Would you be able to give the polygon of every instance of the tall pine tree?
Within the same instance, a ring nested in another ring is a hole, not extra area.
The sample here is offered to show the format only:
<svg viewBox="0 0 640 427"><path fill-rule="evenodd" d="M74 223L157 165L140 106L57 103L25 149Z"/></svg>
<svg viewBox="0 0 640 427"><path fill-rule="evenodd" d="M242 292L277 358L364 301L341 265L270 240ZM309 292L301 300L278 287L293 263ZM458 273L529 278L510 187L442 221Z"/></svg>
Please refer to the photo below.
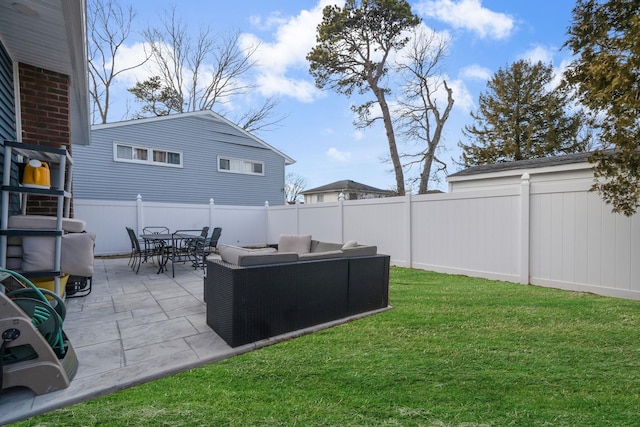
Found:
<svg viewBox="0 0 640 427"><path fill-rule="evenodd" d="M569 97L559 88L552 88L551 84L554 77L553 67L540 62L533 64L525 60L519 60L507 68L498 70L488 82L486 92L480 95L478 112L471 112L474 124L465 126L463 134L471 140L470 144L458 143L462 150L461 162L465 167L534 158L585 151L588 145L588 139L580 136L581 130L585 121L581 113L569 114Z"/></svg>

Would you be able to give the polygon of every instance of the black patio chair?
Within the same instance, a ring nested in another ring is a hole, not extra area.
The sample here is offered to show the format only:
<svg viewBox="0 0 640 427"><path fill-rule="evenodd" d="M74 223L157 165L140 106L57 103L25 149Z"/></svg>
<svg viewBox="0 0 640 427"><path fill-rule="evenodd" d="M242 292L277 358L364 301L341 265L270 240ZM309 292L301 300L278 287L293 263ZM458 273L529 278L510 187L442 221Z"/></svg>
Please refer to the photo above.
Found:
<svg viewBox="0 0 640 427"><path fill-rule="evenodd" d="M145 262L148 258L158 254L156 247L148 249L143 245L141 245L140 241L137 236L134 230L126 226L126 229L130 239L132 248L129 264L133 270L135 270L137 275L141 264L145 259Z"/></svg>
<svg viewBox="0 0 640 427"><path fill-rule="evenodd" d="M160 255L163 250L169 249L165 242L161 242L148 240L144 240L145 252L148 254L156 255ZM169 228L165 226L147 226L143 228L143 234L162 234L167 235L171 234ZM146 256L143 262L146 262L149 256L149 255Z"/></svg>
<svg viewBox="0 0 640 427"><path fill-rule="evenodd" d="M215 227L212 232L211 236L207 237L202 241L198 241L195 250L195 260L193 264L194 269L200 268L204 269L206 266L206 260L207 256L211 254L217 246L222 231L222 227Z"/></svg>

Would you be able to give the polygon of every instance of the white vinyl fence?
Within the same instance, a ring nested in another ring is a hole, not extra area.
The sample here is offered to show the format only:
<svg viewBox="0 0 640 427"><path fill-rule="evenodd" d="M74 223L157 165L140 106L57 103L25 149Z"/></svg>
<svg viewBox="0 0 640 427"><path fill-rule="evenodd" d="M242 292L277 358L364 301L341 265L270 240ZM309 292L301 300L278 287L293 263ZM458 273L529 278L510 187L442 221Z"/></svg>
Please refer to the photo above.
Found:
<svg viewBox="0 0 640 427"><path fill-rule="evenodd" d="M612 213L607 205L583 183L530 183L526 173L519 187L353 201L343 201L307 205L250 207L207 205L184 205L148 203L142 201L109 203L86 200L74 200L75 216L87 221L87 229L97 234L96 255L128 253L130 246L124 226L139 230L148 225L165 225L173 230L181 228L223 227L220 243L249 246L276 243L281 234L311 234L314 239L335 242L355 241L378 246L378 252L390 255L393 265L596 293L603 295L640 299L640 225L637 215L630 218Z"/></svg>

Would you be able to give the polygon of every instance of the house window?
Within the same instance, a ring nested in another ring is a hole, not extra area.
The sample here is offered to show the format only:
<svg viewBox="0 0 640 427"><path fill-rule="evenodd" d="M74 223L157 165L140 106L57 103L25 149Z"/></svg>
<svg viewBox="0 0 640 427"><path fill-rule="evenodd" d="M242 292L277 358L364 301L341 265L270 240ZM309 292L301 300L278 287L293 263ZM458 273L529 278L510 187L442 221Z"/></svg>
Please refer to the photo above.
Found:
<svg viewBox="0 0 640 427"><path fill-rule="evenodd" d="M318 194L317 197L317 202L320 203L324 202L324 195L322 194Z"/></svg>
<svg viewBox="0 0 640 427"><path fill-rule="evenodd" d="M119 143L114 143L114 161L150 164L174 167L182 167L182 152L170 151Z"/></svg>
<svg viewBox="0 0 640 427"><path fill-rule="evenodd" d="M263 162L259 162L248 160L229 158L222 157L218 157L218 170L222 172L237 173L243 174L258 175L264 175L264 166Z"/></svg>

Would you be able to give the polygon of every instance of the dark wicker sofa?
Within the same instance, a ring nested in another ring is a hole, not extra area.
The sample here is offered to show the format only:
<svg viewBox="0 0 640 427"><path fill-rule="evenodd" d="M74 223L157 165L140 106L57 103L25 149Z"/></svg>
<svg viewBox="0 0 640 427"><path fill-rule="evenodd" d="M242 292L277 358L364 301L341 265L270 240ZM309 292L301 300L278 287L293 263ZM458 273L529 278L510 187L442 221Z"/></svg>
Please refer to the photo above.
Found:
<svg viewBox="0 0 640 427"><path fill-rule="evenodd" d="M207 275L204 280L204 296L207 307L207 324L231 346L235 347L312 326L387 307L389 303L389 272L390 256L376 254L367 256L353 256L278 262L260 265L241 266L218 260L207 260Z"/></svg>

